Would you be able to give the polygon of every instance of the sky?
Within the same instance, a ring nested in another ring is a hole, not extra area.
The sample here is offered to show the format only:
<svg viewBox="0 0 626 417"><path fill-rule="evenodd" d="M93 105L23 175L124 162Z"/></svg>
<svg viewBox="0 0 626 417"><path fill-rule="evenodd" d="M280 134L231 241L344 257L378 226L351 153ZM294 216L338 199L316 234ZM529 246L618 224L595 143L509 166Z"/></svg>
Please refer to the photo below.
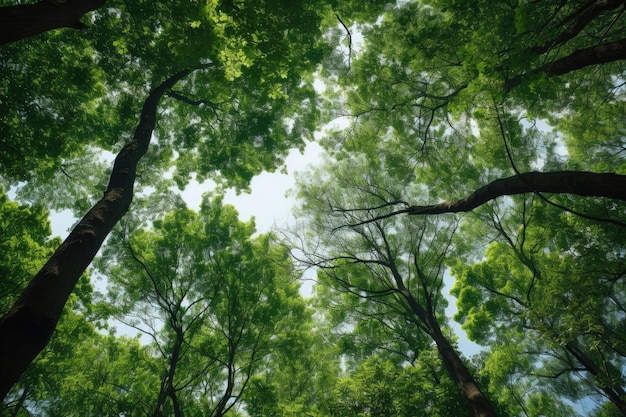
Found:
<svg viewBox="0 0 626 417"><path fill-rule="evenodd" d="M253 178L251 184L251 193L242 193L238 195L232 190L227 191L224 199L224 203L233 205L239 213L240 220L247 221L254 216L257 232L262 233L270 231L274 226L283 227L294 222L291 210L296 202L294 196L287 197L287 192L295 187L295 173L304 170L308 167L317 165L321 160L322 149L317 143L309 142L303 154L296 150L291 151L285 161L287 169L287 175L279 172L271 173L263 173ZM191 209L198 210L204 192L209 191L211 186L192 182L181 195Z"/></svg>

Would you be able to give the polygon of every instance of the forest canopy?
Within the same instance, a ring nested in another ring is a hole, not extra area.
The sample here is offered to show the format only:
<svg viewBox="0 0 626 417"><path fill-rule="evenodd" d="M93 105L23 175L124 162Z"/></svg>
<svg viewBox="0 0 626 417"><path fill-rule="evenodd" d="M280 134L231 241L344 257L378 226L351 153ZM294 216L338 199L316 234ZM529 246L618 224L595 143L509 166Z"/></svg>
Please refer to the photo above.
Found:
<svg viewBox="0 0 626 417"><path fill-rule="evenodd" d="M20 2L0 1L0 415L85 416L416 416L626 416L626 117L626 0L504 1L415 0L385 1L189 0L175 4L158 0L48 0ZM223 199L228 189L246 193L259 174L285 170L285 156L313 141L324 149L319 164L299 172L293 192L295 221L280 229L260 230ZM78 219L66 240L51 234L50 213L66 210ZM201 202L194 208L180 194L192 185Z"/></svg>

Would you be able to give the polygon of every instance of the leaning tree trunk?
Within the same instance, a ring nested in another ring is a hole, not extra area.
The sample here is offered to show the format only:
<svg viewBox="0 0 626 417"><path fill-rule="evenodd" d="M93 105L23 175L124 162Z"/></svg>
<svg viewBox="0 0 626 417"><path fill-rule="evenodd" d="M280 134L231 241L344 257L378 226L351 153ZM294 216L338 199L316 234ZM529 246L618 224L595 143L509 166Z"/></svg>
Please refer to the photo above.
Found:
<svg viewBox="0 0 626 417"><path fill-rule="evenodd" d="M597 384L605 395L615 406L621 413L622 415L626 416L626 393L620 384L613 382L612 381L611 377L591 358L580 349L571 343L567 343L564 347L566 351L573 355L583 366L584 368L596 378Z"/></svg>
<svg viewBox="0 0 626 417"><path fill-rule="evenodd" d="M481 390L478 384L452 345L444 335L435 319L432 319L430 325L431 335L436 344L439 353L442 358L445 367L450 377L462 391L465 400L474 417L497 417L498 415L493 406L487 397Z"/></svg>
<svg viewBox="0 0 626 417"><path fill-rule="evenodd" d="M67 27L68 28L81 29L85 26L80 20L85 13L98 9L104 4L106 0L43 0L34 4L0 7L0 45L40 34L50 30Z"/></svg>
<svg viewBox="0 0 626 417"><path fill-rule="evenodd" d="M137 163L147 151L152 133L155 126L157 106L163 94L179 80L194 70L188 69L173 75L152 91L144 103L140 121L137 127L132 141L123 148L116 158L107 188L102 199L94 205L31 281L12 307L0 320L0 400L2 400L28 366L47 344L52 335L67 300L78 280L92 261L109 232L127 211L132 201Z"/></svg>
<svg viewBox="0 0 626 417"><path fill-rule="evenodd" d="M420 320L428 329L431 337L435 343L447 372L450 377L460 389L462 396L471 412L474 417L499 417L490 401L480 388L478 384L452 345L444 335L435 317L434 313L427 311L408 291L405 287L401 287L401 292L407 301L411 309Z"/></svg>

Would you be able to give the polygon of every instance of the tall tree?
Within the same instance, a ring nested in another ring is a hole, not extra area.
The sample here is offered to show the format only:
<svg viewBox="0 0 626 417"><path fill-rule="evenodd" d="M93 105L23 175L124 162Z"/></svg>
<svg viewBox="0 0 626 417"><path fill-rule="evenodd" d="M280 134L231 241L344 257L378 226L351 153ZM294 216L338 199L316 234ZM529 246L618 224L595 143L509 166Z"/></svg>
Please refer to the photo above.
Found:
<svg viewBox="0 0 626 417"><path fill-rule="evenodd" d="M56 398L61 386L66 382L72 368L69 364L81 350L83 345L75 342L76 337L90 344L95 333L94 325L87 323L91 303L92 288L88 277L83 277L68 302L58 329L59 337L45 349L40 358L27 371L0 405L0 415L20 415L25 410L32 412L43 407L44 403L52 401ZM47 213L42 207L21 205L9 200L6 194L0 193L0 271L0 314L6 313L11 307L31 278L62 241L58 238L50 238L51 231Z"/></svg>
<svg viewBox="0 0 626 417"><path fill-rule="evenodd" d="M626 384L620 372L624 365L625 344L622 324L624 289L623 281L624 263L620 254L624 241L624 229L609 225L597 224L572 216L565 216L541 201L528 200L502 213L495 205L484 217L491 216L492 227L497 231L497 241L489 245L483 261L470 265L458 261L453 269L458 278L453 291L459 300L459 318L473 340L491 346L490 361L496 363L504 352L522 358L519 363L527 363L515 372L522 378L533 378L533 373L543 376L544 382L533 384L540 388L550 381L571 391L567 394L577 399L589 394L579 387L585 386L605 397L623 416L626 411L624 392Z"/></svg>
<svg viewBox="0 0 626 417"><path fill-rule="evenodd" d="M264 170L274 170L291 147L303 145L304 138L311 135L316 115L311 73L327 49L326 43L318 41L321 20L329 4L307 5L278 1L235 3L212 2L199 6L192 2L178 8L156 2L114 3L94 14L94 29L77 49L86 61L71 62L61 51L72 51L72 41L51 47L61 57L62 65L55 66L49 49L38 55L34 41L11 45L2 64L13 79L4 82L3 141L2 159L3 179L10 183L32 178L35 171L58 172L62 156L84 153L84 145L77 138L92 137L96 146L100 142L109 149L128 134L114 135L127 129L137 94L180 67L196 67L200 61L207 70L191 75L192 69L177 73L153 89L145 103L134 139L118 154L104 198L93 207L31 283L11 310L0 322L3 358L0 363L1 397L50 338L65 300L112 227L126 211L130 203L139 159L147 152L156 117L157 103L166 92L174 101L163 121L157 145L151 148L144 167L166 169L176 160L175 178L182 187L193 172L200 181L210 177L241 189L247 187L252 176ZM58 105L69 97L48 99L44 91L51 85L62 85L55 77L57 73L68 74L67 68L91 74L87 82L95 91L79 102L78 118L99 119L105 123L67 123L65 110ZM27 137L43 138L53 151L42 152L51 159L42 165L28 154L29 147L19 140L24 120L43 115L64 128L48 130L46 123L28 124L36 129ZM65 128L72 139L67 152L56 134ZM43 56L52 58L46 62L46 71L36 71L33 65ZM18 86L20 91L27 91L26 97L12 97L9 86ZM184 76L190 76L179 91L171 88ZM72 34L47 33L41 36L72 38ZM31 77L33 82L17 82L20 76ZM42 188L38 195L55 195ZM188 113L190 105L196 106L196 111ZM32 91L19 86L32 85Z"/></svg>
<svg viewBox="0 0 626 417"><path fill-rule="evenodd" d="M66 301L79 279L91 262L107 235L128 209L133 197L133 190L138 162L147 151L156 120L156 114L158 103L164 93L171 88L182 78L193 71L184 70L169 78L156 88L152 92L145 102L140 121L132 141L121 150L116 159L107 188L102 199L88 212L42 268L33 278L9 311L0 318L0 333L3 341L0 345L0 398L4 396L30 363L45 346L53 333Z"/></svg>
<svg viewBox="0 0 626 417"><path fill-rule="evenodd" d="M303 248L307 262L320 268L320 283L334 289L339 299L343 297L353 301L351 313L375 320L393 328L411 323L415 331L424 332L434 343L450 378L459 389L459 396L474 416L497 416L497 411L482 391L445 330L446 321L442 314L445 303L441 293L443 283L444 261L450 248L450 240L457 222L412 222L407 219L387 219L362 222L376 215L376 203L385 207L384 199L406 190L409 185L396 185L363 156L352 156L307 176L315 179L300 183L299 194L302 200L303 217L309 221L307 238L319 237L319 242L313 241ZM349 203L363 210L343 211L337 208ZM402 322L388 324L386 312L393 314ZM355 221L362 223L353 227Z"/></svg>

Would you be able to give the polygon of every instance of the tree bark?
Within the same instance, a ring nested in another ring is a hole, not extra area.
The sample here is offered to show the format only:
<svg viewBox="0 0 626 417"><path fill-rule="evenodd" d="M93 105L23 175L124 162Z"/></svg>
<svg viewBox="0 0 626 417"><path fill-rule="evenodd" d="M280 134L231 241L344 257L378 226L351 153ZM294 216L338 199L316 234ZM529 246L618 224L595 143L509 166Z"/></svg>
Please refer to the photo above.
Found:
<svg viewBox="0 0 626 417"><path fill-rule="evenodd" d="M598 45L578 50L569 55L554 61L539 69L539 70L551 75L562 75L583 68L587 66L601 64L624 59L626 58L626 38L612 42Z"/></svg>
<svg viewBox="0 0 626 417"><path fill-rule="evenodd" d="M468 196L462 199L424 206L412 205L400 211L412 215L420 215L465 212L470 211L498 197L508 195L515 195L533 192L542 192L562 194L572 194L584 196L607 197L626 201L626 175L622 175L610 173L594 173L579 171L559 171L555 172L530 172L494 181L478 189Z"/></svg>
<svg viewBox="0 0 626 417"><path fill-rule="evenodd" d="M107 188L102 199L94 205L31 281L12 307L0 320L0 400L2 400L27 367L47 344L52 335L67 300L78 280L92 261L104 240L114 226L128 210L132 200L137 163L147 151L152 133L155 126L157 106L163 94L179 80L195 70L187 69L173 75L152 91L144 103L139 124L136 129L133 140L122 149L116 158Z"/></svg>
<svg viewBox="0 0 626 417"><path fill-rule="evenodd" d="M0 7L0 45L5 44L43 33L50 30L67 27L68 28L81 29L86 27L80 20L84 14L97 9L104 5L106 0L42 0L35 4Z"/></svg>
<svg viewBox="0 0 626 417"><path fill-rule="evenodd" d="M435 343L438 351L442 359L447 372L451 379L454 381L461 391L468 407L474 417L499 417L493 406L487 397L481 390L478 384L459 356L455 349L443 334L435 316L433 312L426 311L412 295L404 287L401 291L415 315L423 322L428 329L431 337Z"/></svg>

